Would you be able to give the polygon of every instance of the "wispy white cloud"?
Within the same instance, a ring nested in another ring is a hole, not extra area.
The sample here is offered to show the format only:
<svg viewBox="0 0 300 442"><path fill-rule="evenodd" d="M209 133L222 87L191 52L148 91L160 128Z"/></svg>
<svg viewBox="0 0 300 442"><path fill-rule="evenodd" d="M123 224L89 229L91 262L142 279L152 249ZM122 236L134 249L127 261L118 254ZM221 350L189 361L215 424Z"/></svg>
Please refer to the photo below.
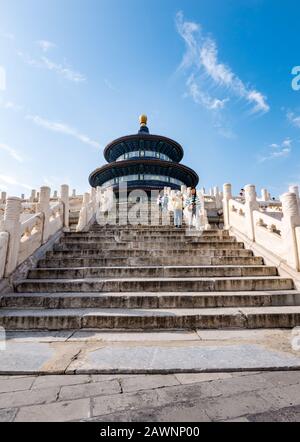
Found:
<svg viewBox="0 0 300 442"><path fill-rule="evenodd" d="M292 151L292 146L293 142L290 138L286 138L286 139L281 142L283 143L273 143L269 145L268 153L264 155L259 157L258 160L260 163L270 160L272 160L289 157Z"/></svg>
<svg viewBox="0 0 300 442"><path fill-rule="evenodd" d="M43 52L47 52L51 49L55 48L57 46L54 43L47 40L40 40L36 42L36 43Z"/></svg>
<svg viewBox="0 0 300 442"><path fill-rule="evenodd" d="M27 64L34 67L44 69L55 72L57 74L70 81L77 83L84 82L86 81L86 77L82 74L72 69L72 67L54 62L48 58L44 56L39 58L40 59L35 59L30 56L19 51L18 54L21 59Z"/></svg>
<svg viewBox="0 0 300 442"><path fill-rule="evenodd" d="M25 189L31 190L33 187L27 184L22 183L17 180L13 177L8 175L4 175L0 174L0 186L2 186L3 187L2 183L4 183L4 186L7 185L13 185L21 187Z"/></svg>
<svg viewBox="0 0 300 442"><path fill-rule="evenodd" d="M300 116L294 114L293 112L289 111L287 114L287 118L290 123L294 126L298 128L300 128Z"/></svg>
<svg viewBox="0 0 300 442"><path fill-rule="evenodd" d="M196 73L201 74L204 78L209 80L218 87L223 88L226 94L230 93L244 100L252 106L251 113L267 113L270 109L265 95L255 89L245 84L232 70L229 66L219 61L218 49L215 41L204 34L200 25L193 22L189 22L185 20L182 12L178 12L176 18L176 25L179 35L185 40L186 50L178 70L190 71L194 74ZM205 100L199 100L205 105Z"/></svg>
<svg viewBox="0 0 300 442"><path fill-rule="evenodd" d="M41 59L44 66L46 68L49 70L53 71L59 75L60 75L70 81L77 83L81 82L85 82L86 80L85 76L69 67L59 64L56 63L52 61L45 57L42 57Z"/></svg>
<svg viewBox="0 0 300 442"><path fill-rule="evenodd" d="M23 162L23 158L21 156L17 151L17 150L6 144L0 143L0 150L1 150L8 153L9 157L10 156L17 161L21 163Z"/></svg>
<svg viewBox="0 0 300 442"><path fill-rule="evenodd" d="M195 74L191 74L187 80L186 84L188 91L188 95L192 97L194 102L198 104L202 104L206 108L212 110L218 110L223 109L225 105L229 100L229 98L221 99L216 98L212 98L209 94L202 91L200 87L195 78Z"/></svg>
<svg viewBox="0 0 300 442"><path fill-rule="evenodd" d="M0 104L4 109L12 110L13 111L18 112L22 110L23 110L23 106L20 105L12 101L5 101L4 103Z"/></svg>
<svg viewBox="0 0 300 442"><path fill-rule="evenodd" d="M89 137L76 129L66 124L59 122L53 122L36 115L27 115L26 118L31 121L38 126L39 126L51 131L60 133L71 136L82 142L95 148L100 148L99 143L93 140Z"/></svg>
<svg viewBox="0 0 300 442"><path fill-rule="evenodd" d="M229 139L235 138L235 135L230 127L228 123L223 116L220 111L226 106L226 103L230 101L229 97L222 99L211 97L208 93L201 90L199 84L196 80L194 74L191 74L188 78L186 83L187 89L187 93L184 95L190 96L196 104L200 104L208 110L212 112L213 121L213 125L217 132L223 137Z"/></svg>

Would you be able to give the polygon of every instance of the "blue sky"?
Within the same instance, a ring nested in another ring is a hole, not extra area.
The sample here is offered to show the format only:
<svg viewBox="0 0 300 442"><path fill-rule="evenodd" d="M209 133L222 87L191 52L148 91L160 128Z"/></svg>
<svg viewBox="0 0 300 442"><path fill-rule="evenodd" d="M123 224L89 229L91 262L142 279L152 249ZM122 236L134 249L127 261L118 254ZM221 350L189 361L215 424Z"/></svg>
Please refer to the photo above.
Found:
<svg viewBox="0 0 300 442"><path fill-rule="evenodd" d="M114 138L138 131L138 114L148 114L150 131L171 137L180 142L185 150L184 163L194 168L200 176L200 184L209 187L231 181L236 191L249 182L267 188L275 195L285 192L289 184L300 184L300 92L292 89L292 67L300 65L299 39L298 35L300 6L295 0L168 0L0 0L0 81L5 70L5 83L0 84L0 188L15 196L46 184L55 190L64 182L81 192L87 190L89 173L104 163L102 152L104 146Z"/></svg>

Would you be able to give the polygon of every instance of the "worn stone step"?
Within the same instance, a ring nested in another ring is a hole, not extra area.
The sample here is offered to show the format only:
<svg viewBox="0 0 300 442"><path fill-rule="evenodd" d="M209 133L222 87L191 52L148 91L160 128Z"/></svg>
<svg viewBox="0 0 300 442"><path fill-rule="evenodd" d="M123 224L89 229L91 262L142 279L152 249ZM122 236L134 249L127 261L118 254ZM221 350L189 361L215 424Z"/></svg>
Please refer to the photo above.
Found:
<svg viewBox="0 0 300 442"><path fill-rule="evenodd" d="M49 268L96 267L130 266L137 266L142 267L151 265L161 265L165 266L172 265L186 265L187 261L185 257L173 257L169 256L167 257L157 257L153 258L149 257L143 257L139 258L135 257L130 257L90 258L59 258L57 259L53 258L43 259L38 262L38 268ZM189 258L188 262L191 265L236 265L240 266L249 265L259 266L264 264L263 259L260 257L248 256L250 257L215 257L217 258L209 257L199 257L194 255Z"/></svg>
<svg viewBox="0 0 300 442"><path fill-rule="evenodd" d="M88 230L92 232L95 231L109 231L113 230L134 231L138 230L141 231L154 231L152 232L161 231L185 231L186 229L185 227L177 228L172 224L162 225L151 225L150 223L146 225L144 224L134 224L136 225L130 224L121 225L117 224L107 224L105 225L95 224L89 227ZM214 232L218 229L213 229ZM190 229L193 230L195 229Z"/></svg>
<svg viewBox="0 0 300 442"><path fill-rule="evenodd" d="M0 297L0 304L3 309L11 308L28 309L67 309L90 308L124 308L128 309L137 308L149 309L180 308L190 309L201 308L266 306L300 306L300 292L292 290L287 291L253 292L196 292L186 293L182 292L162 293L153 293L149 292L120 294L120 293L101 294L95 293L49 293L41 294L37 293L29 294L28 293L10 294L4 295Z"/></svg>
<svg viewBox="0 0 300 442"><path fill-rule="evenodd" d="M165 277L169 278L176 277L229 277L266 276L277 276L277 268L269 266L166 266L130 267L90 267L68 268L40 268L29 271L28 276L29 279L72 279L95 278L104 278L109 277L113 278L134 277L158 277L162 278Z"/></svg>
<svg viewBox="0 0 300 442"><path fill-rule="evenodd" d="M87 309L20 310L16 309L6 310L0 310L0 325L7 330L47 330L112 329L116 330L161 329L194 329L263 328L293 328L300 324L300 306L288 306L286 307L260 307L226 308L188 309Z"/></svg>
<svg viewBox="0 0 300 442"><path fill-rule="evenodd" d="M175 244L183 247L185 243L188 244L216 243L224 243L229 244L237 242L236 238L232 237L225 237L217 236L205 237L201 236L197 237L183 236L175 236L175 235L156 237L151 237L149 236L140 238L138 235L134 237L133 236L117 235L112 235L109 237L91 237L87 236L75 237L63 237L60 242L64 244L88 244L92 243L97 244L109 245L115 242L126 244L132 242L135 244L143 244L150 245L154 243L167 244Z"/></svg>
<svg viewBox="0 0 300 442"><path fill-rule="evenodd" d="M106 250L101 249L97 250L93 249L81 250L83 249L74 250L50 251L46 253L46 258L71 258L78 257L76 258L85 257L110 258L117 257L147 257L155 260L157 257L179 257L180 260L184 257L188 260L190 260L192 256L196 256L197 258L206 257L252 257L254 253L250 250L242 249L212 249L214 248L204 249L185 250L179 249L144 249L146 250L138 249L120 249ZM190 261L184 261L189 263Z"/></svg>
<svg viewBox="0 0 300 442"><path fill-rule="evenodd" d="M228 230L212 230L200 231L184 229L170 229L161 231L143 230L139 229L131 230L122 229L118 229L106 230L101 231L73 232L65 232L64 236L67 238L78 238L82 237L97 238L107 238L111 237L115 235L119 235L127 237L144 237L157 238L173 236L177 238L194 237L196 238L200 236L204 238L218 237L225 238L234 238L230 235Z"/></svg>
<svg viewBox="0 0 300 442"><path fill-rule="evenodd" d="M92 239L96 241L100 239L101 240L109 240L116 237L119 238L123 238L127 240L137 240L141 241L146 240L150 240L173 239L181 241L190 239L191 240L202 240L213 241L214 239L217 241L222 240L235 240L235 236L215 233L213 236L212 234L208 235L205 233L197 232L197 234L191 233L188 230L180 231L156 232L158 233L141 231L130 232L126 232L119 230L116 231L106 232L79 232L75 234L75 232L69 232L64 234L64 238L68 240L88 240Z"/></svg>
<svg viewBox="0 0 300 442"><path fill-rule="evenodd" d="M203 241L193 242L189 243L185 242L181 244L174 242L164 244L156 243L150 243L146 244L143 242L118 242L114 241L106 244L99 242L100 243L90 242L92 243L84 242L75 242L64 244L65 243L55 244L53 250L56 251L74 251L81 250L79 251L90 250L115 250L120 249L135 250L146 250L146 251L159 249L166 251L172 250L189 251L193 252L202 249L226 249L233 250L244 249L244 243L238 242L215 242L211 243Z"/></svg>
<svg viewBox="0 0 300 442"><path fill-rule="evenodd" d="M182 291L183 292L208 291L229 291L286 290L293 289L294 285L292 279L281 277L246 277L240 278L236 277L220 278L192 278L134 278L106 279L102 278L68 279L28 279L17 283L15 288L17 292L26 292L30 293L39 292L47 292L51 293L60 292L137 292L143 291L156 292Z"/></svg>

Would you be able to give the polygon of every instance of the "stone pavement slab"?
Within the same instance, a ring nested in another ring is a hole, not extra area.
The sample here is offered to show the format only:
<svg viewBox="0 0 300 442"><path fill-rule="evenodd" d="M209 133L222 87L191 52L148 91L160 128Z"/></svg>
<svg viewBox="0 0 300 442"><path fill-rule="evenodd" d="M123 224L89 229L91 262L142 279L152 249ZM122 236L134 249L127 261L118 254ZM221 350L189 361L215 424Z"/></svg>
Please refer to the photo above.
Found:
<svg viewBox="0 0 300 442"><path fill-rule="evenodd" d="M26 377L22 378L14 379L0 380L0 393L7 393L12 391L16 391L29 390L32 385L34 381L33 377Z"/></svg>
<svg viewBox="0 0 300 442"><path fill-rule="evenodd" d="M16 392L4 393L0 395L0 409L12 408L25 406L30 405L39 405L55 401L59 392L59 387L53 388L34 390L20 391Z"/></svg>
<svg viewBox="0 0 300 442"><path fill-rule="evenodd" d="M185 384L186 385L196 383L207 382L217 380L227 379L231 379L233 377L231 373L176 373L175 376L181 384Z"/></svg>
<svg viewBox="0 0 300 442"><path fill-rule="evenodd" d="M141 375L137 376L133 376L122 379L121 384L122 389L123 393L128 392L153 389L154 388L158 388L177 385L180 383L174 375L154 375L150 376L146 375Z"/></svg>
<svg viewBox="0 0 300 442"><path fill-rule="evenodd" d="M191 346L124 346L105 347L80 354L77 359L70 364L67 373L79 373L77 374L102 372L137 373L188 372L250 370L300 368L300 355L298 356L265 348L258 345L246 344L211 346L203 346L199 344Z"/></svg>
<svg viewBox="0 0 300 442"><path fill-rule="evenodd" d="M64 402L58 402L45 405L34 406L21 408L16 417L15 422L65 422L90 418L91 417L90 410L90 399L81 399L76 401Z"/></svg>
<svg viewBox="0 0 300 442"><path fill-rule="evenodd" d="M32 385L32 389L41 389L46 388L67 386L87 383L91 382L90 376L86 375L76 375L72 376L72 375L67 376L55 375L49 376L40 376L35 378Z"/></svg>
<svg viewBox="0 0 300 442"><path fill-rule="evenodd" d="M247 420L249 422L300 422L300 406L295 406L297 407L289 407L285 408L275 411L268 411L264 413L249 416Z"/></svg>
<svg viewBox="0 0 300 442"><path fill-rule="evenodd" d="M44 373L53 374L58 373L63 374L68 366L71 362L81 350L82 345L75 343L66 344L61 342L53 343L35 341L21 342L7 341L5 350L0 351L0 374L27 374Z"/></svg>
<svg viewBox="0 0 300 442"><path fill-rule="evenodd" d="M16 414L18 410L16 409L6 409L4 410L0 410L0 423L3 422L13 422L15 418Z"/></svg>
<svg viewBox="0 0 300 442"><path fill-rule="evenodd" d="M0 351L0 375L75 374L111 374L120 373L133 374L192 373L276 370L300 369L300 352L292 350L290 330L233 330L201 332L141 332L126 333L122 332L101 332L84 330L76 333L46 333L36 332L15 332L7 337L6 350Z"/></svg>
<svg viewBox="0 0 300 442"><path fill-rule="evenodd" d="M24 421L33 422L47 421L52 422L67 421L124 422L194 422L225 421L223 422L300 421L300 371L282 372L248 372L220 373L161 375L72 375L25 377L21 379L30 379L27 390L0 393L0 422ZM184 383L189 376L193 376L191 385ZM17 378L13 376L5 380L11 383ZM179 385L179 377L183 381Z"/></svg>
<svg viewBox="0 0 300 442"><path fill-rule="evenodd" d="M68 386L63 386L60 391L59 396L60 400L70 400L88 397L99 396L112 395L121 393L121 388L120 383L116 380L110 380L112 381L99 382L93 383Z"/></svg>

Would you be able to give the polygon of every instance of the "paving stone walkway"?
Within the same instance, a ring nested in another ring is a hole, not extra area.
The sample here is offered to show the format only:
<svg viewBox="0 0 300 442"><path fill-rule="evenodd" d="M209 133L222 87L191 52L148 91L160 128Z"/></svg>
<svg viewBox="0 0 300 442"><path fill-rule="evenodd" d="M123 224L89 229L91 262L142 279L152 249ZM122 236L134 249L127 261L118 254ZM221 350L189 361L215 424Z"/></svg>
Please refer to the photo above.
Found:
<svg viewBox="0 0 300 442"><path fill-rule="evenodd" d="M0 422L57 421L140 422L181 422L230 421L245 422L268 421L300 421L300 372L294 371L285 372L227 373L180 374L164 375L68 375L46 376L0 376Z"/></svg>
<svg viewBox="0 0 300 442"><path fill-rule="evenodd" d="M184 372L266 371L300 369L300 350L292 346L293 330L268 329L260 330L211 330L147 332L101 332L97 331L63 332L6 332L5 351L0 351L0 375L13 375L106 374L124 373L131 374L164 374Z"/></svg>

